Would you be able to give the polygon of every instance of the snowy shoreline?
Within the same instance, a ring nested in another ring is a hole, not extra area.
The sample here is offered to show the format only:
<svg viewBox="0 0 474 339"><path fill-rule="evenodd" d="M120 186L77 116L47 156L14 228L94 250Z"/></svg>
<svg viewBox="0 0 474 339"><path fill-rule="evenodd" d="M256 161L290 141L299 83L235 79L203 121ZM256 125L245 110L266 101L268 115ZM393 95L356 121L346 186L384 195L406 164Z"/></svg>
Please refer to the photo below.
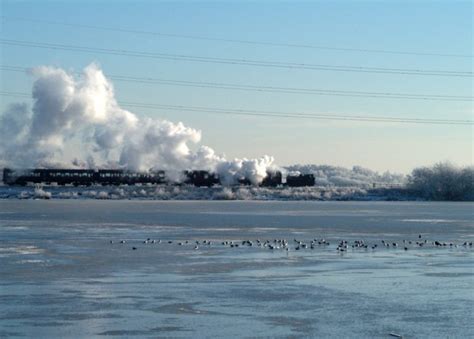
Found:
<svg viewBox="0 0 474 339"><path fill-rule="evenodd" d="M180 186L158 185L142 186L95 186L85 187L63 186L45 186L41 187L25 186L0 186L0 199L89 199L112 200L257 200L261 201L272 200L289 201L302 200L325 201L335 200L368 201L421 200L412 194L408 190L397 188L366 189L357 187L287 187L267 188L250 186L246 187L237 186L233 187L218 186L214 187L197 187L185 185Z"/></svg>

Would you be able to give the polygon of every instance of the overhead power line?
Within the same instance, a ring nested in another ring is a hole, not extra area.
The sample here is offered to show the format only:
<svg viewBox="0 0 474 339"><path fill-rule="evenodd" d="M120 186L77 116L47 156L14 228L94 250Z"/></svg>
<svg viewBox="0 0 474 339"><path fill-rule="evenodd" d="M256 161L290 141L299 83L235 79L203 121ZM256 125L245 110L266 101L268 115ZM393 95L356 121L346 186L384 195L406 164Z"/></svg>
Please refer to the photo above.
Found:
<svg viewBox="0 0 474 339"><path fill-rule="evenodd" d="M96 53L112 55L180 61L220 64L241 65L249 66L291 69L316 70L344 72L371 73L431 76L464 77L472 77L472 72L468 71L434 70L411 69L356 66L348 66L319 64L297 63L288 62L266 61L247 59L240 59L209 57L180 54L156 53L115 49L108 49L83 46L60 44L45 43L7 39L0 39L0 44L6 45L69 51L89 53Z"/></svg>
<svg viewBox="0 0 474 339"><path fill-rule="evenodd" d="M231 115L249 116L269 118L270 117L283 118L306 119L345 121L373 122L380 123L398 123L421 124L450 125L459 125L472 126L474 121L468 120L440 119L406 118L371 116L328 114L316 114L272 111L238 109L194 106L176 105L158 104L134 102L119 101L119 104L125 107L132 107L164 110L181 111L196 112ZM0 96L12 96L28 98L31 96L27 93L0 91Z"/></svg>
<svg viewBox="0 0 474 339"><path fill-rule="evenodd" d="M3 21L16 21L33 22L51 25L58 25L68 27L73 27L116 32L159 37L187 39L241 44L266 46L275 47L284 47L323 50L347 52L373 53L382 54L410 55L419 56L451 57L462 58L473 58L473 54L458 54L427 52L403 51L377 49L340 47L292 43L285 43L264 41L237 39L220 38L185 34L177 34L158 32L131 29L114 27L110 27L72 23L60 22L37 19L17 17L0 16Z"/></svg>
<svg viewBox="0 0 474 339"><path fill-rule="evenodd" d="M32 99L31 94L26 93L22 92L14 92L4 91L0 91L0 96L15 97L19 97Z"/></svg>
<svg viewBox="0 0 474 339"><path fill-rule="evenodd" d="M436 94L412 94L406 93L384 92L350 91L343 90L325 89L298 88L292 87L264 86L240 84L235 84L215 82L200 82L184 80L174 80L157 78L143 77L135 77L123 75L109 75L108 73L107 77L115 81L119 81L148 84L152 84L177 86L231 90L235 90L257 92L316 95L331 96L356 97L370 98L393 99L423 100L436 101L472 101L474 98L469 96L460 96ZM32 67L25 67L0 65L0 70L19 72L23 73L32 69ZM76 72L80 75L82 73Z"/></svg>
<svg viewBox="0 0 474 339"><path fill-rule="evenodd" d="M359 121L378 122L407 123L449 124L456 125L473 125L474 121L466 120L440 119L403 118L370 116L323 114L297 113L288 112L268 111L255 110L235 109L208 107L174 105L152 104L148 104L133 102L127 102L121 101L119 102L122 106L129 107L137 107L144 108L159 109L200 112L217 113L236 115L245 115L265 117L301 118L306 119L337 120Z"/></svg>

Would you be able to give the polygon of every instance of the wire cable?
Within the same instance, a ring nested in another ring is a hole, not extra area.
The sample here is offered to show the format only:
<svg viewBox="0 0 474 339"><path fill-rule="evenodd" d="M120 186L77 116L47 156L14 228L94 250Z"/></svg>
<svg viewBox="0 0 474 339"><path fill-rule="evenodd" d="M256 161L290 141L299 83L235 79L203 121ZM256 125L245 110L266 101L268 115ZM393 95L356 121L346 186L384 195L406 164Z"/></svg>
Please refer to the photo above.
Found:
<svg viewBox="0 0 474 339"><path fill-rule="evenodd" d="M373 73L430 76L463 77L472 77L474 73L466 71L434 70L409 69L356 66L349 66L318 64L296 63L286 62L266 61L247 59L239 59L208 57L179 54L155 53L136 51L100 48L72 45L45 43L7 39L0 39L0 44L14 46L28 47L90 53L96 53L121 56L170 60L219 64L242 65L248 66L267 67L289 69L318 70L344 72Z"/></svg>
<svg viewBox="0 0 474 339"><path fill-rule="evenodd" d="M157 104L121 101L120 101L118 103L125 107L132 107L164 110L198 112L218 114L263 117L291 118L300 119L335 120L372 122L385 123L398 123L421 124L450 125L461 125L470 126L474 125L474 121L470 120L438 119L406 118L371 116L324 114L295 113L291 112L263 111L257 110L235 109L211 107L177 105ZM0 96L9 96L29 98L31 96L27 93L0 91Z"/></svg>
<svg viewBox="0 0 474 339"><path fill-rule="evenodd" d="M377 49L355 48L327 46L306 44L284 43L264 41L219 38L203 36L183 34L176 34L129 29L122 28L91 25L51 21L39 19L35 19L18 17L0 16L3 21L20 21L41 23L51 25L58 25L66 27L74 27L123 33L128 33L160 37L190 39L194 40L209 41L254 45L310 49L325 50L330 50L346 52L376 53L381 54L411 55L418 56L452 57L461 58L473 58L473 54L455 54L443 53L425 52L401 51Z"/></svg>
<svg viewBox="0 0 474 339"><path fill-rule="evenodd" d="M425 100L434 101L472 101L474 98L469 96L462 96L435 94L417 94L386 92L375 92L353 91L326 89L320 89L285 87L248 85L213 82L200 82L184 80L175 80L145 77L136 77L121 75L109 75L108 73L107 77L115 81L176 86L206 88L260 92L317 95L331 96L354 97L392 99ZM25 73L31 71L34 67L24 67L0 65L0 70ZM80 72L74 72L75 74L82 75Z"/></svg>

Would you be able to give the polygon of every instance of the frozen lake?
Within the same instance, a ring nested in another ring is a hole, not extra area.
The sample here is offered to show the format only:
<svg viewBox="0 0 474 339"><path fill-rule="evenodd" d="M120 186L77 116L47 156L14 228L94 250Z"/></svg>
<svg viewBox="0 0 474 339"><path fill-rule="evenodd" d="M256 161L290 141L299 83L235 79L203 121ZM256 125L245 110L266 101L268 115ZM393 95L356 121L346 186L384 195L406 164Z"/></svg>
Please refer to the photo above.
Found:
<svg viewBox="0 0 474 339"><path fill-rule="evenodd" d="M474 338L474 247L462 243L474 241L474 203L393 202L289 202L191 201L0 200L0 337L24 336L34 338L122 336L129 337L286 337L393 338L390 333L409 338ZM256 238L262 242L282 238L288 239L290 251L257 246ZM330 243L296 251L294 238L308 245L315 239L323 238ZM336 250L340 240L348 240L349 248L343 252ZM356 240L364 240L368 249L349 246ZM222 241L234 241L239 247L222 246ZM253 241L254 246L242 245L242 239ZM445 242L447 246L434 246L433 241ZM381 240L399 245L385 247ZM157 243L142 243L148 237ZM212 245L201 244L205 240L212 240ZM195 241L201 242L195 250Z"/></svg>

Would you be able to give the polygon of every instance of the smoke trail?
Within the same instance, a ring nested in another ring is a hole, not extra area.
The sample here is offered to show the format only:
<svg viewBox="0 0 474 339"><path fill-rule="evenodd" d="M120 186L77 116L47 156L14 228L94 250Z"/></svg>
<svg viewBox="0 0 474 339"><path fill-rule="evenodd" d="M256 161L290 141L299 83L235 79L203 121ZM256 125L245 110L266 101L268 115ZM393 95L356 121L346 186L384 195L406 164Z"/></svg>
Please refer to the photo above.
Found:
<svg viewBox="0 0 474 339"><path fill-rule="evenodd" d="M116 101L112 83L106 78L97 64L91 64L85 68L81 77L76 77L62 69L42 66L32 70L32 75L36 77L32 92L34 102L31 112L25 104L14 104L0 118L0 163L14 167L74 167L93 168L99 167L118 168L144 171L152 169L162 169L170 173L179 173L184 170L199 169L217 171L227 184L236 183L241 177L246 177L254 184L259 183L266 175L267 170L274 167L272 157L266 156L259 159L236 159L229 161L215 153L212 148L199 144L201 140L201 132L183 124L148 118L140 118L132 112L122 109ZM66 151L75 148L81 150L81 159L67 160ZM197 145L197 151L191 151L190 145Z"/></svg>

